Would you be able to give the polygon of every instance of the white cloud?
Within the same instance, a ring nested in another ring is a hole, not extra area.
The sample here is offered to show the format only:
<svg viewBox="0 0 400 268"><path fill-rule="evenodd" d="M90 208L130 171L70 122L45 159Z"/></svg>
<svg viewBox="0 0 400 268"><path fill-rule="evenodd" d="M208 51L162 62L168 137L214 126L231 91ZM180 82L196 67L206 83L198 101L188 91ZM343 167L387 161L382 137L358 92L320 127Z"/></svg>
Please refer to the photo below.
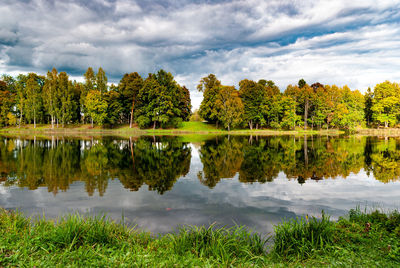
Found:
<svg viewBox="0 0 400 268"><path fill-rule="evenodd" d="M213 72L226 84L236 84L243 78L257 79L265 78L274 80L281 88L303 77L311 82L346 84L353 88L364 89L386 79L399 80L399 43L400 3L388 0L380 1L294 1L287 0L259 1L220 1L212 4L207 1L129 1L125 0L109 1L55 1L33 0L28 2L16 1L6 1L0 9L0 72L12 74L29 71L44 73L53 67L70 72L74 76L81 75L88 66L103 67L115 83L126 72L139 71L143 76L162 67L173 73L179 81L191 88L194 107L198 107L202 96L194 90L201 77Z"/></svg>

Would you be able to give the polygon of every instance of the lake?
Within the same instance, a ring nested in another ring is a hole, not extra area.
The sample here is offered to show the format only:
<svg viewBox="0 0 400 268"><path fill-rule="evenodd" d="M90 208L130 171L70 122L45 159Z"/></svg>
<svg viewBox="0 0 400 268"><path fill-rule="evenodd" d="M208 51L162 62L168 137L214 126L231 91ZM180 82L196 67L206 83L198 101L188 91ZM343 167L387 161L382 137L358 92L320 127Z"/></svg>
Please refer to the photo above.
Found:
<svg viewBox="0 0 400 268"><path fill-rule="evenodd" d="M112 137L76 137L58 136L30 137L0 136L0 207L8 209L18 209L28 215L42 215L52 218L71 212L95 215L104 213L117 220L121 219L142 229L156 233L170 232L179 225L208 225L214 223L230 226L234 224L245 225L256 231L266 234L273 231L273 226L286 218L293 218L304 215L321 216L322 209L334 219L346 214L348 210L357 206L388 209L400 208L400 139L358 136L343 137L335 136L277 136L271 137L249 136L183 137L163 136L149 136L124 138Z"/></svg>

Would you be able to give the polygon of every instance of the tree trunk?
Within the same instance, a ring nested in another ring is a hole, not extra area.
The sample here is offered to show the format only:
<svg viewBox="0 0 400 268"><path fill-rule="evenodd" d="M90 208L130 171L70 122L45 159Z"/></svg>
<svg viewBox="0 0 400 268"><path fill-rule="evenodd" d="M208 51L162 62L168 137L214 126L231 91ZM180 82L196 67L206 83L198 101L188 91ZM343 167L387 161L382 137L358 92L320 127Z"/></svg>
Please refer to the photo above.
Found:
<svg viewBox="0 0 400 268"><path fill-rule="evenodd" d="M153 126L153 130L157 129L156 128L156 121L154 121Z"/></svg>
<svg viewBox="0 0 400 268"><path fill-rule="evenodd" d="M307 128L307 120L308 116L309 102L308 98L307 98L305 103L304 114L304 130L308 129Z"/></svg>
<svg viewBox="0 0 400 268"><path fill-rule="evenodd" d="M52 114L51 119L52 129L54 129L54 117Z"/></svg>
<svg viewBox="0 0 400 268"><path fill-rule="evenodd" d="M314 119L313 121L314 117L312 117L312 129L313 131L314 123Z"/></svg>
<svg viewBox="0 0 400 268"><path fill-rule="evenodd" d="M228 133L230 130L230 125L228 123Z"/></svg>
<svg viewBox="0 0 400 268"><path fill-rule="evenodd" d="M21 113L20 117L19 128L21 127L22 121L22 117L23 113L21 108Z"/></svg>
<svg viewBox="0 0 400 268"><path fill-rule="evenodd" d="M216 127L218 130L218 119L216 122Z"/></svg>
<svg viewBox="0 0 400 268"><path fill-rule="evenodd" d="M248 123L249 125L250 130L254 129L253 128L253 123L251 119Z"/></svg>
<svg viewBox="0 0 400 268"><path fill-rule="evenodd" d="M388 126L388 122L386 120L385 122L385 128L389 127Z"/></svg>
<svg viewBox="0 0 400 268"><path fill-rule="evenodd" d="M93 122L93 118L91 118L91 127L93 128L94 127Z"/></svg>
<svg viewBox="0 0 400 268"><path fill-rule="evenodd" d="M34 128L36 128L36 114L34 109Z"/></svg>
<svg viewBox="0 0 400 268"><path fill-rule="evenodd" d="M130 128L132 128L133 120L133 107L131 112L130 119Z"/></svg>

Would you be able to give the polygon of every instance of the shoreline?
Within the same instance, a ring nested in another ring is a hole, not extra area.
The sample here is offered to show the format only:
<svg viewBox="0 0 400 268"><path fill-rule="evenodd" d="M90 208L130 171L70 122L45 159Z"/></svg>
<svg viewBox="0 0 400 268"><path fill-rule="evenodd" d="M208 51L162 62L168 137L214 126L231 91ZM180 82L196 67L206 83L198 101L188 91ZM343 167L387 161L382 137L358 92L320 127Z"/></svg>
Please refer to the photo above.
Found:
<svg viewBox="0 0 400 268"><path fill-rule="evenodd" d="M171 135L181 136L190 135L206 136L229 135L244 135L267 136L284 136L293 135L297 136L304 135L319 135L336 136L346 134L345 131L337 129L305 130L298 128L294 130L254 129L236 129L229 131L221 129L217 129L213 126L205 123L195 122L185 122L183 127L171 129L141 129L137 127L129 128L129 125L123 125L112 128L104 128L96 126L92 129L90 125L72 125L67 127L51 128L51 125L38 125L36 129L31 125L25 125L21 127L10 127L0 128L0 134L9 135L61 135L72 136L76 135L101 136L118 136L125 137L155 135L162 135L166 136ZM347 135L359 136L400 137L400 128L376 129L361 128L356 130L352 133L348 133Z"/></svg>
<svg viewBox="0 0 400 268"><path fill-rule="evenodd" d="M171 129L141 129L136 126L130 129L128 125L123 125L112 128L104 128L96 126L92 129L90 125L73 125L62 128L51 128L51 125L39 125L35 128L31 125L25 125L20 128L18 127L10 127L0 128L0 134L31 134L54 135L74 135L78 134L83 135L93 134L98 135L134 136L147 135L217 135L258 135L263 136L286 135L338 135L343 134L346 132L336 129L324 130L304 130L299 128L295 130L254 129L236 129L229 131L221 129L216 129L214 126L199 122L185 122L183 127Z"/></svg>

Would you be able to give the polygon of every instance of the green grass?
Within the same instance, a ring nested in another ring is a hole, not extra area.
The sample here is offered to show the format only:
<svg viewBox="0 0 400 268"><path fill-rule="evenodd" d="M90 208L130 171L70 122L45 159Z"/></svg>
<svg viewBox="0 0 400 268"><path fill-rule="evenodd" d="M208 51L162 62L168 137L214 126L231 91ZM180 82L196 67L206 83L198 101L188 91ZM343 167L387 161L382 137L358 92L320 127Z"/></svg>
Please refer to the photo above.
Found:
<svg viewBox="0 0 400 268"><path fill-rule="evenodd" d="M63 129L61 126L53 128L52 130L51 125L42 125L38 124L35 129L32 125L24 125L20 127L12 127L0 128L0 133L17 134L69 134L90 134L113 135L131 135L187 135L194 134L199 135L220 134L225 135L227 134L236 135L305 135L321 134L336 135L340 134L343 132L334 129L328 130L305 130L301 128L297 128L293 130L255 129L232 129L230 132L222 128L216 128L215 125L197 121L195 122L183 122L178 128L166 129L140 129L136 126L130 129L129 125L122 125L111 128L96 126L93 128L88 124L66 125Z"/></svg>
<svg viewBox="0 0 400 268"><path fill-rule="evenodd" d="M294 259L294 260L298 259L302 260L311 257L315 251L323 250L327 247L332 245L335 228L335 223L329 220L329 218L322 212L322 218L318 219L314 217L299 218L286 221L279 225L275 226L274 249L274 253L279 256L283 256L284 258L289 260Z"/></svg>
<svg viewBox="0 0 400 268"><path fill-rule="evenodd" d="M386 214L379 211L368 212L357 209L350 211L349 215L334 222L324 215L320 219L307 217L283 222L275 227L275 234L272 245L267 245L270 237L264 238L259 234L250 231L244 227L218 228L214 225L207 227L184 226L168 234L156 236L111 220L106 217L86 217L75 214L62 217L53 222L42 218L27 218L19 212L0 210L0 266L57 267L80 267L84 266L103 267L125 266L130 267L232 267L296 267L300 266L315 267L325 266L388 267L400 267L400 214L396 211Z"/></svg>

